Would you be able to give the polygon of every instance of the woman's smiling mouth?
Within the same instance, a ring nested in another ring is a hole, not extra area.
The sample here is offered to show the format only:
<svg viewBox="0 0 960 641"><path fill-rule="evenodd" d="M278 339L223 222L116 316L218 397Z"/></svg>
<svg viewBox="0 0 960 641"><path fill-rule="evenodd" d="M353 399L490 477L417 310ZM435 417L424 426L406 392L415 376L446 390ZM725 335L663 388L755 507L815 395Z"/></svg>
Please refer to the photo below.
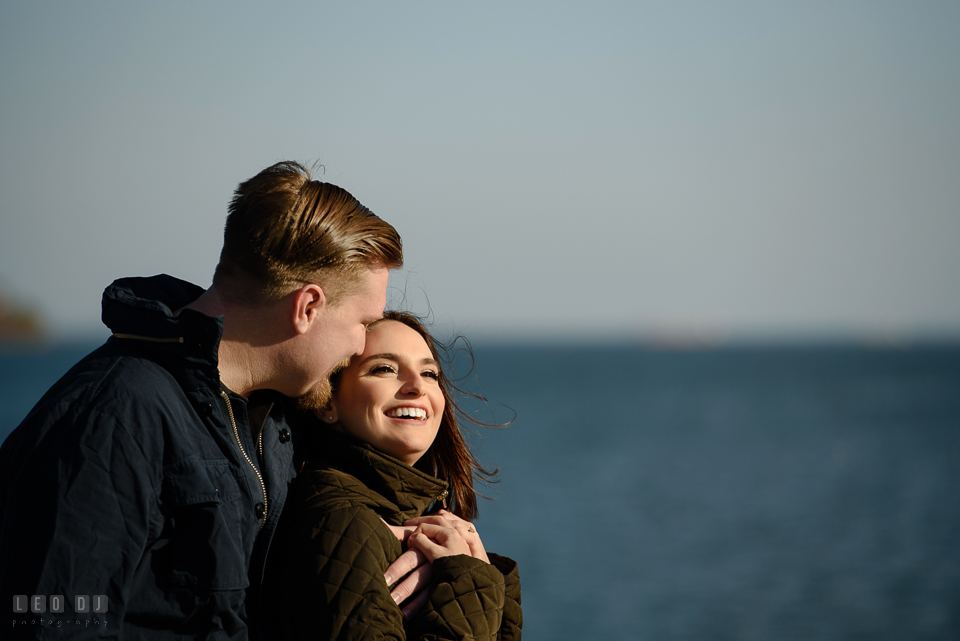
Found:
<svg viewBox="0 0 960 641"><path fill-rule="evenodd" d="M425 420L427 417L427 411L421 408L404 406L395 408L385 411L385 415L391 418L406 418L420 420Z"/></svg>

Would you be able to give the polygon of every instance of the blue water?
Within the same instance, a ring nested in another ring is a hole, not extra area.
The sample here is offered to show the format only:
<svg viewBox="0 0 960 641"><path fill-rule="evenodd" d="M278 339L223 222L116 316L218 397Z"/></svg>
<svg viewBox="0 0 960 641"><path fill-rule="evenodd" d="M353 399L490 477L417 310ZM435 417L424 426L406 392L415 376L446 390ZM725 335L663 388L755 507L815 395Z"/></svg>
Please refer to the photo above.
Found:
<svg viewBox="0 0 960 641"><path fill-rule="evenodd" d="M960 349L955 347L873 350L850 347L726 349L694 352L660 352L631 347L480 347L476 348L479 388L495 401L481 418L517 418L505 430L483 430L477 448L484 463L502 468L500 483L484 491L497 501L482 503L478 527L488 548L515 557L521 564L526 640L599 639L960 639ZM90 347L80 346L43 353L0 353L0 438L16 424L49 384Z"/></svg>

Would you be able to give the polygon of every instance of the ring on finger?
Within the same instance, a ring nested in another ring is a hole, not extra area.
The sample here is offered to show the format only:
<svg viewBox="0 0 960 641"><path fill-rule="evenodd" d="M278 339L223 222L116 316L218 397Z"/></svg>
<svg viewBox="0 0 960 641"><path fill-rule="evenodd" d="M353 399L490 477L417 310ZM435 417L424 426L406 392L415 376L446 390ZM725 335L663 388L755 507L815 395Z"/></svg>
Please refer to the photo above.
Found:
<svg viewBox="0 0 960 641"><path fill-rule="evenodd" d="M468 533L475 533L476 531L472 525L470 525L467 530Z"/></svg>

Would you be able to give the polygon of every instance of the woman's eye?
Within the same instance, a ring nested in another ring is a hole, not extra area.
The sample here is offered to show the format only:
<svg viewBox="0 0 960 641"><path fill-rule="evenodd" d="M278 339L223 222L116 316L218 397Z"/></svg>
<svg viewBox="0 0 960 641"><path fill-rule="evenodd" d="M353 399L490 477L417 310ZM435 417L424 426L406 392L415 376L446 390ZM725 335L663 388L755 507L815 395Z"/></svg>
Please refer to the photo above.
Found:
<svg viewBox="0 0 960 641"><path fill-rule="evenodd" d="M430 378L435 380L439 380L439 374L436 372L428 370L422 373L422 377Z"/></svg>
<svg viewBox="0 0 960 641"><path fill-rule="evenodd" d="M371 374L379 374L390 373L394 372L394 367L387 365L380 365L375 367L370 370Z"/></svg>

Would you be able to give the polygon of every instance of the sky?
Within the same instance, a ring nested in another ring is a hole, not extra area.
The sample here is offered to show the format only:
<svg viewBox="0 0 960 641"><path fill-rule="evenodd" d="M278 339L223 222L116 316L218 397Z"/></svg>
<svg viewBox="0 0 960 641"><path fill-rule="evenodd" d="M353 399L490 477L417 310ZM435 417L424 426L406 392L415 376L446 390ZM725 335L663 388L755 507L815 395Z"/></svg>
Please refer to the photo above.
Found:
<svg viewBox="0 0 960 641"><path fill-rule="evenodd" d="M0 292L19 305L36 311L56 338L106 335L99 321L100 292L117 277L167 273L208 287L218 257L226 206L236 185L279 159L322 163L320 179L339 184L399 230L405 242L405 268L391 276L391 300L477 339L503 339L722 341L739 339L837 337L900 342L933 337L960 338L960 8L957 2L565 2L135 3L91 2L4 2L0 13Z"/></svg>

